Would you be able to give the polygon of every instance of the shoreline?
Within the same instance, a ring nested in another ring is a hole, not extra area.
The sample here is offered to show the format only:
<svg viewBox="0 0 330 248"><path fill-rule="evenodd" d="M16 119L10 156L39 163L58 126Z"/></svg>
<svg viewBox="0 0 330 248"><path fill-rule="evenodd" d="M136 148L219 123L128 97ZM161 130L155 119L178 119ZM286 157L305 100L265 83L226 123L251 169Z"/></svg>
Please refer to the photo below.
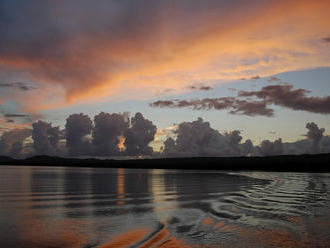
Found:
<svg viewBox="0 0 330 248"><path fill-rule="evenodd" d="M24 159L15 159L8 157L0 157L0 165L15 166L47 166L70 167L112 168L152 169L166 169L189 170L208 170L231 171L258 171L297 172L330 172L330 154L317 154L313 155L305 154L303 155L287 155L264 157L199 157L177 158L158 158L138 159L124 160L104 159L88 158L84 159L76 158L70 158L43 156L36 156Z"/></svg>

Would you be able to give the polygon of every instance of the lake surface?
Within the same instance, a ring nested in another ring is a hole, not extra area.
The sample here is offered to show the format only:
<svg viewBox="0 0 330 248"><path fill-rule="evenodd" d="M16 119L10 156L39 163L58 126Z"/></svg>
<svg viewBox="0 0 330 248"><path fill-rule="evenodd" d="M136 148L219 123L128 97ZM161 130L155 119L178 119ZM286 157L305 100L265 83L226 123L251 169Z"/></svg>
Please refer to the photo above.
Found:
<svg viewBox="0 0 330 248"><path fill-rule="evenodd" d="M330 247L330 174L290 173L190 171L86 168L36 167L0 166L0 247L26 248L81 248L99 247L104 248L139 247L185 248L232 247Z"/></svg>

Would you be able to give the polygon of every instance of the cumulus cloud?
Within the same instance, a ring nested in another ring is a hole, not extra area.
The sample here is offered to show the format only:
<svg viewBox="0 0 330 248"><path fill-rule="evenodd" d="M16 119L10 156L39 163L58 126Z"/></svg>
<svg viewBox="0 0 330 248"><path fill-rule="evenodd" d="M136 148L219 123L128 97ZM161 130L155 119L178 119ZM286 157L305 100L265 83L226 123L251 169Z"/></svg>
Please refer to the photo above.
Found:
<svg viewBox="0 0 330 248"><path fill-rule="evenodd" d="M173 157L198 156L245 156L252 152L253 148L253 143L249 140L242 144L241 142L242 138L240 131L236 130L225 134L221 134L216 130L211 127L209 122L204 121L202 118L198 118L196 121L180 123L175 131L176 137L175 141L171 136L164 143L163 155Z"/></svg>
<svg viewBox="0 0 330 248"><path fill-rule="evenodd" d="M59 127L53 127L51 123L43 122L45 121L38 121L32 124L32 132L33 146L36 153L36 154L51 155L57 155L59 154L58 143L60 139L60 135L61 135Z"/></svg>
<svg viewBox="0 0 330 248"><path fill-rule="evenodd" d="M126 132L129 126L129 119L127 113L121 114L114 113L112 114L102 112L94 117L94 126L92 134L92 142L94 146L94 150L96 155L118 155L120 150L118 146L120 141L120 137Z"/></svg>
<svg viewBox="0 0 330 248"><path fill-rule="evenodd" d="M283 148L282 139L280 138L273 142L266 140L262 141L259 147L258 148L259 153L263 156L271 156L282 155L283 153Z"/></svg>
<svg viewBox="0 0 330 248"><path fill-rule="evenodd" d="M319 152L319 144L323 136L323 134L325 131L325 129L323 128L319 128L318 125L313 122L305 124L307 129L308 129L307 135L306 135L312 142L312 149L311 149L313 153L315 153Z"/></svg>
<svg viewBox="0 0 330 248"><path fill-rule="evenodd" d="M130 128L126 130L124 134L125 138L126 138L124 144L126 148L126 154L131 156L148 155L152 155L154 149L148 144L154 140L157 131L157 127L149 120L144 118L144 116L140 113L136 113L134 117L131 118L130 123Z"/></svg>
<svg viewBox="0 0 330 248"><path fill-rule="evenodd" d="M0 139L0 155L6 155L16 157L20 157L24 140L28 137L31 136L31 129L12 129L14 130L7 131L3 133Z"/></svg>
<svg viewBox="0 0 330 248"><path fill-rule="evenodd" d="M66 144L68 151L69 155L76 156L83 155L87 155L91 154L91 142L87 139L87 135L90 135L92 130L93 126L92 120L87 115L81 114L73 114L69 116L66 120L65 130Z"/></svg>

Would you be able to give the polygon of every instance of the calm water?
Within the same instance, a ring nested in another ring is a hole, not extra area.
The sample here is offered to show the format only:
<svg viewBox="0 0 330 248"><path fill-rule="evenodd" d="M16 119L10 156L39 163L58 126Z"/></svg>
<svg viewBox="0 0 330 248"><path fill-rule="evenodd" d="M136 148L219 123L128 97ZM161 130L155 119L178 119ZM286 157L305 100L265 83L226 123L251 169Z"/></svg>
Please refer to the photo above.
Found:
<svg viewBox="0 0 330 248"><path fill-rule="evenodd" d="M188 247L330 247L330 174L244 172L240 173L220 172L110 169L30 167L11 167L1 166L0 171L0 247L26 247L41 248L86 247L118 248L125 247Z"/></svg>

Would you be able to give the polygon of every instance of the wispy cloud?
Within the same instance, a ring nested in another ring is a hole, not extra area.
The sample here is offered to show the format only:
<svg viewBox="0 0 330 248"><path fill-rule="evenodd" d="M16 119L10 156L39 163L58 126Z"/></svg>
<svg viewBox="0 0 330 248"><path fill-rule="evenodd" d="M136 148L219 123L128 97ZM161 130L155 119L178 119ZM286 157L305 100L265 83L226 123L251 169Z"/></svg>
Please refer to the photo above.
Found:
<svg viewBox="0 0 330 248"><path fill-rule="evenodd" d="M22 91L27 91L32 90L38 88L30 84L22 82L13 82L11 83L0 83L0 89L1 87L6 88L16 88Z"/></svg>
<svg viewBox="0 0 330 248"><path fill-rule="evenodd" d="M240 114L250 116L255 116L259 115L264 116L273 116L273 109L267 108L267 104L263 101L252 101L235 99L234 97L223 97L221 98L206 98L199 100L176 100L168 101L170 100L161 101L163 100L156 101L150 104L151 107L172 108L182 108L191 107L195 110L222 110L229 109L231 114Z"/></svg>

